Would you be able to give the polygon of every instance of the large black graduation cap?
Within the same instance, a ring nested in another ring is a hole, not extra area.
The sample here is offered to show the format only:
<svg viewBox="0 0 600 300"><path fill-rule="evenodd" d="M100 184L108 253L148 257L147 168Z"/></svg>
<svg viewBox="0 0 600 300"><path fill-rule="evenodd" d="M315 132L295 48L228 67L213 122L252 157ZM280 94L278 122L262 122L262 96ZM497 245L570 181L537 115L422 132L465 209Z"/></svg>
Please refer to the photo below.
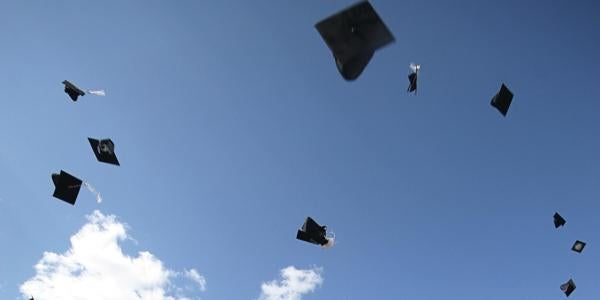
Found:
<svg viewBox="0 0 600 300"><path fill-rule="evenodd" d="M328 243L326 236L326 226L321 226L317 223L310 217L307 217L301 229L297 231L297 239L322 246Z"/></svg>
<svg viewBox="0 0 600 300"><path fill-rule="evenodd" d="M576 289L576 286L573 280L571 278L569 281L561 285L560 288L565 294L568 298L572 292Z"/></svg>
<svg viewBox="0 0 600 300"><path fill-rule="evenodd" d="M337 13L317 23L315 26L318 31L332 52L335 59L338 70L345 80L351 81L358 78L373 56L375 51L394 41L394 37L375 11L368 1L362 1Z"/></svg>
<svg viewBox="0 0 600 300"><path fill-rule="evenodd" d="M72 205L76 204L75 203L83 181L61 170L60 174L52 173L52 179L55 186L55 190L53 194L54 197L64 201Z"/></svg>
<svg viewBox="0 0 600 300"><path fill-rule="evenodd" d="M88 140L96 157L98 161L119 166L120 165L115 153L114 148L114 144L111 139L104 139L100 140L91 138L88 138Z"/></svg>
<svg viewBox="0 0 600 300"><path fill-rule="evenodd" d="M65 89L64 90L69 96L72 100L73 101L77 101L79 95L80 96L84 96L85 94L85 92L70 82L66 80L65 79L62 83L65 85Z"/></svg>
<svg viewBox="0 0 600 300"><path fill-rule="evenodd" d="M507 113L513 98L513 93L507 88L505 84L502 84L502 85L499 92L493 97L491 101L491 105L497 109L504 117Z"/></svg>
<svg viewBox="0 0 600 300"><path fill-rule="evenodd" d="M572 247L572 251L574 251L578 253L581 253L586 245L586 243L581 241L577 240Z"/></svg>
<svg viewBox="0 0 600 300"><path fill-rule="evenodd" d="M558 228L565 225L566 224L566 220L559 214L556 212L553 217L553 220L555 228Z"/></svg>

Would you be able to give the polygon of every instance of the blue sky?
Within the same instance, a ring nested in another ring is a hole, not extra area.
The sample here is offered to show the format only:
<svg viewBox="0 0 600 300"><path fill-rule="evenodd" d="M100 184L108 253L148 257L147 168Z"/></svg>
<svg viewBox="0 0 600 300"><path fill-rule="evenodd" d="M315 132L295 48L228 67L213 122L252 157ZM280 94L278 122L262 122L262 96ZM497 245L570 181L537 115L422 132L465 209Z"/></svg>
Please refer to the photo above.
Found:
<svg viewBox="0 0 600 300"><path fill-rule="evenodd" d="M19 286L35 275L34 267L45 251L63 253L70 248L69 238L80 230L94 210L119 217L134 240L122 241L123 252L135 257L138 251L149 251L170 270L196 269L207 279L206 291L192 290L187 295L204 299L258 299L262 283L280 279L279 271L289 266L321 270L322 284L301 299L561 299L560 284L572 277L579 287L570 298L589 299L600 297L598 233L600 151L598 38L600 4L594 1L370 1L396 37L396 42L378 52L357 82L345 82L338 73L330 53L313 26L317 21L353 3L349 1L164 1L3 1L0 5L0 95L4 104L0 112L0 212L0 299L20 298ZM51 173L62 169L91 182L101 192L105 202L96 205L92 195L82 190L75 208L52 198ZM295 232L308 214L335 231L339 243L334 249L324 250L295 240ZM86 137L112 138L122 167L114 167L96 162ZM506 119L489 106L489 100L504 81L516 96ZM86 88L106 88L107 97L86 96L72 104L59 83L66 79ZM413 61L422 65L418 96L406 94L408 65ZM557 210L567 219L567 226L557 231L552 227L552 215ZM580 256L569 250L576 238L589 243Z"/></svg>

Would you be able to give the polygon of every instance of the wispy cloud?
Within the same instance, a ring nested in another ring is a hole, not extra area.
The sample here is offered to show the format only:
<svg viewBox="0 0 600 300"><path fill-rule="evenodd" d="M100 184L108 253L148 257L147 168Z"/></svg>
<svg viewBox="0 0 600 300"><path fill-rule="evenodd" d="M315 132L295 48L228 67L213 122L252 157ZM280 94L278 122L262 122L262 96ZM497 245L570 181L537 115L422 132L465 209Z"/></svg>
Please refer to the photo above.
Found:
<svg viewBox="0 0 600 300"><path fill-rule="evenodd" d="M322 268L303 269L297 269L293 266L290 266L281 270L281 280L275 280L261 284L261 291L260 300L300 300L304 294L310 293L314 291L316 287L321 285L323 281L321 274L322 272Z"/></svg>
<svg viewBox="0 0 600 300"><path fill-rule="evenodd" d="M197 284L200 290L205 291L206 289L206 281L205 277L201 275L195 269L191 269L189 270L185 270L183 274L184 274L184 276Z"/></svg>
<svg viewBox="0 0 600 300"><path fill-rule="evenodd" d="M139 252L135 257L124 254L119 242L129 238L124 224L118 221L114 215L104 215L98 211L94 211L91 215L87 216L88 222L74 235L70 238L71 246L66 252L59 254L51 252L44 252L42 259L35 265L36 275L19 286L23 297L33 296L37 300L93 300L108 299L131 300L180 300L189 298L179 294L179 289L170 281L180 273L165 268L162 261L149 252L145 251ZM206 279L195 270L185 271L186 277L195 282L202 282L201 289L205 289Z"/></svg>

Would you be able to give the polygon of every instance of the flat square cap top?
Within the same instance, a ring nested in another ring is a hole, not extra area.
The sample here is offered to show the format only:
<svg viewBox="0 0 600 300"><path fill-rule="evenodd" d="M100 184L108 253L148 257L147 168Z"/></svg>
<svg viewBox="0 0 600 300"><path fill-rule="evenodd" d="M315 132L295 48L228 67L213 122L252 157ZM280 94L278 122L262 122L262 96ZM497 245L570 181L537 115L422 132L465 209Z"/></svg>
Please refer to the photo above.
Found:
<svg viewBox="0 0 600 300"><path fill-rule="evenodd" d="M58 199L62 200L74 206L83 181L79 179L68 173L61 170L60 174L52 174L52 179L55 186L55 190L53 196Z"/></svg>
<svg viewBox="0 0 600 300"><path fill-rule="evenodd" d="M576 289L576 286L573 280L571 278L569 281L561 285L560 288L565 294L568 298L570 296L572 292Z"/></svg>
<svg viewBox="0 0 600 300"><path fill-rule="evenodd" d="M572 251L579 253L581 253L585 247L587 243L577 240L572 247Z"/></svg>
<svg viewBox="0 0 600 300"><path fill-rule="evenodd" d="M317 23L315 26L318 31L336 57L343 59L353 57L360 53L367 51L374 51L394 41L394 37L368 1L361 1Z"/></svg>
<svg viewBox="0 0 600 300"><path fill-rule="evenodd" d="M555 213L553 217L553 220L555 228L558 228L565 225L566 224L566 220L560 215L561 214Z"/></svg>
<svg viewBox="0 0 600 300"><path fill-rule="evenodd" d="M357 78L362 72L372 57L375 51L394 41L394 37L368 1L361 1L317 23L315 26L323 39L332 52L339 70L346 80L352 80Z"/></svg>
<svg viewBox="0 0 600 300"><path fill-rule="evenodd" d="M119 166L120 164L117 158L115 153L114 144L111 139L105 139L101 140L90 138L88 140L96 157L98 161Z"/></svg>
<svg viewBox="0 0 600 300"><path fill-rule="evenodd" d="M491 105L497 109L504 117L507 113L511 104L513 98L513 94L503 83L500 90L491 100Z"/></svg>

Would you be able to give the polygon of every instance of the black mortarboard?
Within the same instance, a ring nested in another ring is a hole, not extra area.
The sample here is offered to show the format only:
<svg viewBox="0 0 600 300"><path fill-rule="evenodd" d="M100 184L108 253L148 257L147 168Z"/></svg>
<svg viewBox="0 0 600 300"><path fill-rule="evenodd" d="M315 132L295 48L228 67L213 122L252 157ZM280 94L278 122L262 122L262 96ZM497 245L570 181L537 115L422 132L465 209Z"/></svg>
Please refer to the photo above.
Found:
<svg viewBox="0 0 600 300"><path fill-rule="evenodd" d="M114 148L114 144L111 139L105 139L99 140L91 138L88 138L89 142L96 157L98 161L115 165L119 166L120 165L115 153Z"/></svg>
<svg viewBox="0 0 600 300"><path fill-rule="evenodd" d="M417 74L416 72L408 75L409 82L409 86L407 90L409 92L411 92L416 91L417 87Z"/></svg>
<svg viewBox="0 0 600 300"><path fill-rule="evenodd" d="M303 225L301 229L297 231L297 239L311 243L320 245L322 246L327 244L328 240L326 237L326 226L321 226L317 223L310 217L307 218Z"/></svg>
<svg viewBox="0 0 600 300"><path fill-rule="evenodd" d="M76 86L70 82L66 80L65 79L62 83L65 85L65 89L64 90L69 96L73 101L77 101L79 95L80 96L84 96L85 94L85 92L80 89Z"/></svg>
<svg viewBox="0 0 600 300"><path fill-rule="evenodd" d="M559 214L556 212L553 217L553 220L555 228L558 228L565 225L566 224L566 220Z"/></svg>
<svg viewBox="0 0 600 300"><path fill-rule="evenodd" d="M373 56L375 51L394 41L394 37L375 11L368 1L362 1L337 13L317 23L315 26L318 31L332 52L336 62L337 67L341 75L348 81L358 78Z"/></svg>
<svg viewBox="0 0 600 300"><path fill-rule="evenodd" d="M513 94L503 83L500 90L491 100L491 105L497 109L504 117L507 113L513 98Z"/></svg>
<svg viewBox="0 0 600 300"><path fill-rule="evenodd" d="M60 174L52 173L52 179L55 186L55 190L53 196L57 198L73 205L75 204L76 200L82 184L82 180L79 179L61 170Z"/></svg>
<svg viewBox="0 0 600 300"><path fill-rule="evenodd" d="M572 247L572 250L576 252L581 253L586 245L586 243L581 241L577 240Z"/></svg>
<svg viewBox="0 0 600 300"><path fill-rule="evenodd" d="M573 280L571 278L569 281L561 285L560 288L565 294L568 297L576 288L576 286Z"/></svg>

